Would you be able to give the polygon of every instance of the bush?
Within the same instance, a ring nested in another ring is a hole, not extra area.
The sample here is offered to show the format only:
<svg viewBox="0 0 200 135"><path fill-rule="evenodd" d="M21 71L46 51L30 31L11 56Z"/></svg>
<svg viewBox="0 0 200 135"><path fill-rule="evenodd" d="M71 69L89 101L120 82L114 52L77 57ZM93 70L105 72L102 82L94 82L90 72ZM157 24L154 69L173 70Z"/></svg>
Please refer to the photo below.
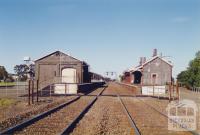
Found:
<svg viewBox="0 0 200 135"><path fill-rule="evenodd" d="M0 99L0 107L6 107L12 105L14 102L14 100L10 99L3 98L5 99Z"/></svg>

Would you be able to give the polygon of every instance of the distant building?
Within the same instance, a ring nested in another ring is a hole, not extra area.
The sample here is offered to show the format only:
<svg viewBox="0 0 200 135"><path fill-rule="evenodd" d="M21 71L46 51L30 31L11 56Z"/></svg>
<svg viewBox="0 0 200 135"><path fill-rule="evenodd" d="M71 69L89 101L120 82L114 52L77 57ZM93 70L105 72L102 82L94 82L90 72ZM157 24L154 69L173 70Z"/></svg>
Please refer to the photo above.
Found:
<svg viewBox="0 0 200 135"><path fill-rule="evenodd" d="M19 78L20 77L16 74L10 74L8 75L12 77L14 81L17 81Z"/></svg>
<svg viewBox="0 0 200 135"><path fill-rule="evenodd" d="M100 82L101 80L101 82L105 81L105 78L99 74L91 72L88 74L90 74L91 82Z"/></svg>
<svg viewBox="0 0 200 135"><path fill-rule="evenodd" d="M167 83L172 81L172 70L173 66L172 63L166 60L161 56L158 56L157 54L157 50L154 50L152 58L148 60L147 61L145 57L141 57L140 59L139 66L133 68L128 71L128 72L129 73L125 72L124 77L125 82L135 84L140 84L144 86L158 85L159 86L164 85Z"/></svg>
<svg viewBox="0 0 200 135"><path fill-rule="evenodd" d="M128 71L124 71L123 75L121 79L123 83L132 83L132 74Z"/></svg>

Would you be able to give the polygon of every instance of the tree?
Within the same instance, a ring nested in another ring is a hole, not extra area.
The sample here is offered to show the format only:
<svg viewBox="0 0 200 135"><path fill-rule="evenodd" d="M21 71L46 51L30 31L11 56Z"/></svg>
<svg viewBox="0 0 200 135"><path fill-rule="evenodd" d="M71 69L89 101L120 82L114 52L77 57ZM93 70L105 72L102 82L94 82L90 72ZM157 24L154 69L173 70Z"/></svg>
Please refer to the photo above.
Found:
<svg viewBox="0 0 200 135"><path fill-rule="evenodd" d="M28 66L24 64L19 64L21 65L16 65L14 68L15 73L19 76L19 80L22 81L26 81L29 68Z"/></svg>
<svg viewBox="0 0 200 135"><path fill-rule="evenodd" d="M13 75L8 75L8 76L5 81L6 82L14 82L15 81L13 77L11 76Z"/></svg>
<svg viewBox="0 0 200 135"><path fill-rule="evenodd" d="M187 71L182 71L179 75L178 73L177 80L187 86L189 86L188 82L189 76L189 72Z"/></svg>
<svg viewBox="0 0 200 135"><path fill-rule="evenodd" d="M196 57L195 59L191 61L188 69L189 78L188 79L188 83L193 87L200 87L200 57Z"/></svg>
<svg viewBox="0 0 200 135"><path fill-rule="evenodd" d="M8 72L6 70L4 66L0 66L0 80L1 80L5 81L8 76Z"/></svg>
<svg viewBox="0 0 200 135"><path fill-rule="evenodd" d="M177 77L178 81L181 82L185 83L187 86L192 87L200 87L200 52L199 50L196 54L194 59L189 62L189 68L188 66L187 70L181 72Z"/></svg>
<svg viewBox="0 0 200 135"><path fill-rule="evenodd" d="M34 77L35 75L35 65L33 64L29 65L29 66L25 64L19 64L21 65L16 65L14 68L15 73L19 76L19 80L22 81L26 81L28 79L28 75L30 75L30 77Z"/></svg>
<svg viewBox="0 0 200 135"><path fill-rule="evenodd" d="M196 54L196 58L199 59L200 59L200 52L199 50Z"/></svg>
<svg viewBox="0 0 200 135"><path fill-rule="evenodd" d="M35 77L35 66L36 65L32 64L29 66L29 70L28 73L29 73L31 77Z"/></svg>

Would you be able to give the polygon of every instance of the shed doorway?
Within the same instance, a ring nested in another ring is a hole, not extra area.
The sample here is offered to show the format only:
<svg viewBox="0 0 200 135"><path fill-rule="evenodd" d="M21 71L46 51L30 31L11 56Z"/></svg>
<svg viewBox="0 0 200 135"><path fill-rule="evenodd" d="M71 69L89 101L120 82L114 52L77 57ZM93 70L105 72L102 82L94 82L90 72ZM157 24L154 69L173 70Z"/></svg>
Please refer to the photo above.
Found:
<svg viewBox="0 0 200 135"><path fill-rule="evenodd" d="M141 84L141 80L142 74L140 71L136 71L133 73L134 77L134 84Z"/></svg>
<svg viewBox="0 0 200 135"><path fill-rule="evenodd" d="M151 76L152 81L152 85L156 85L157 83L157 74L152 74L152 78Z"/></svg>
<svg viewBox="0 0 200 135"><path fill-rule="evenodd" d="M77 79L76 75L77 77L76 69L72 68L64 68L62 71L62 83L76 83L76 77Z"/></svg>

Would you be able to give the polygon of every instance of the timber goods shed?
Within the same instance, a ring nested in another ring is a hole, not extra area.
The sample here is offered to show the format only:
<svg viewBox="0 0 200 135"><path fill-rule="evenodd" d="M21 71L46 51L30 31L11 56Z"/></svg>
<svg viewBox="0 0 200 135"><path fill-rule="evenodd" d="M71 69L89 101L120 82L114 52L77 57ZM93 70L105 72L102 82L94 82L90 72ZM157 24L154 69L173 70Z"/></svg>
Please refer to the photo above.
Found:
<svg viewBox="0 0 200 135"><path fill-rule="evenodd" d="M88 69L90 67L89 66L86 62L82 61L79 60L75 58L60 51L56 51L43 57L35 61L35 80L38 80L38 84L40 89L42 89L51 85L58 84L75 84L90 83L91 81Z"/></svg>

